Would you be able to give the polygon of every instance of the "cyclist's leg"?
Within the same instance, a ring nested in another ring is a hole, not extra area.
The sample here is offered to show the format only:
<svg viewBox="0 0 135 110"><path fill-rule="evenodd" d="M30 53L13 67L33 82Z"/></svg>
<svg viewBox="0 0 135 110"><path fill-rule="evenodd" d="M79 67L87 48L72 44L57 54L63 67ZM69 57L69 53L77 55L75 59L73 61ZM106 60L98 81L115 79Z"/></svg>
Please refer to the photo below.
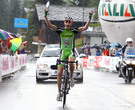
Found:
<svg viewBox="0 0 135 110"><path fill-rule="evenodd" d="M74 65L73 63L68 64L70 65L70 75L71 73L70 82L70 86L73 87L74 87L74 84L75 82L73 78ZM69 61L75 61L75 57L72 53L69 57Z"/></svg>
<svg viewBox="0 0 135 110"><path fill-rule="evenodd" d="M61 96L62 98L61 87L62 79L62 75L64 67L64 64L60 63L62 64L58 64L58 70L57 74L58 74L57 78L58 90L57 101L62 101ZM64 60L64 56L63 51L60 57L60 60Z"/></svg>
<svg viewBox="0 0 135 110"><path fill-rule="evenodd" d="M69 63L70 67L70 69L71 77L73 77L74 65L73 63ZM69 61L75 61L75 56L71 50L71 54L69 56Z"/></svg>
<svg viewBox="0 0 135 110"><path fill-rule="evenodd" d="M58 92L60 92L61 88L62 77L62 73L64 68L64 66L58 66L58 71L57 75L58 73L57 80L58 88Z"/></svg>
<svg viewBox="0 0 135 110"><path fill-rule="evenodd" d="M74 65L73 63L69 63L70 67L70 71L71 77L73 77ZM75 61L75 58L73 57L69 57L69 61Z"/></svg>
<svg viewBox="0 0 135 110"><path fill-rule="evenodd" d="M58 94L56 100L58 101L62 101L62 97L63 95L61 91L61 87L62 79L62 74L64 67L60 65L58 65L58 70L57 74L58 74L57 78L58 90Z"/></svg>

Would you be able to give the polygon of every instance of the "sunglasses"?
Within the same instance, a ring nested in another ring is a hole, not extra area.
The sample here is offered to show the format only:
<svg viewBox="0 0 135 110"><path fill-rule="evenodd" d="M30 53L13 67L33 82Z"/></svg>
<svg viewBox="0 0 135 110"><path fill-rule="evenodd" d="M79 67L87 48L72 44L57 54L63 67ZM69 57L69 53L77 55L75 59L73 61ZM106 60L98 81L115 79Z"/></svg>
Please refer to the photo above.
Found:
<svg viewBox="0 0 135 110"><path fill-rule="evenodd" d="M67 21L66 19L65 23L72 23L72 21Z"/></svg>

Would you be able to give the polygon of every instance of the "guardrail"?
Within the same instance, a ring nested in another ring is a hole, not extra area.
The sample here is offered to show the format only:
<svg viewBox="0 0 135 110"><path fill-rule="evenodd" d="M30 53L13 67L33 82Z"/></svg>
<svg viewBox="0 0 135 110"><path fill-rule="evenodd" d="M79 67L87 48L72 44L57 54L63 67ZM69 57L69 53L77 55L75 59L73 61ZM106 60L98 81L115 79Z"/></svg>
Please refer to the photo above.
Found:
<svg viewBox="0 0 135 110"><path fill-rule="evenodd" d="M8 55L0 55L0 82L2 82L2 77L5 77L3 76L8 75L17 71L21 69L21 68L26 66L27 58L27 54L21 54L12 56Z"/></svg>
<svg viewBox="0 0 135 110"><path fill-rule="evenodd" d="M112 71L116 71L116 66L118 62L120 59L119 57L115 57L105 56L88 56L90 57L86 57L82 59L83 65L83 67L91 69L98 68L103 68L107 69L112 72Z"/></svg>

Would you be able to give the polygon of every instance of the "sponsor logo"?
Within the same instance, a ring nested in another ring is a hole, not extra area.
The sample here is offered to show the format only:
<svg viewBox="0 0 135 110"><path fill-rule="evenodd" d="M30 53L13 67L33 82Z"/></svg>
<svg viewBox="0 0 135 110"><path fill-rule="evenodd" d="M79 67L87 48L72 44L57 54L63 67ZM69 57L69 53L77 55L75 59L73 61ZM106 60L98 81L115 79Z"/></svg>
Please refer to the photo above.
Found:
<svg viewBox="0 0 135 110"><path fill-rule="evenodd" d="M127 4L129 5L121 4L119 5L115 3L115 5L114 3L112 8L110 4L110 3L104 3L100 5L99 8L99 15L102 16L113 16L128 17L135 17L135 6L132 5L134 4Z"/></svg>
<svg viewBox="0 0 135 110"><path fill-rule="evenodd" d="M72 38L63 38L63 40L72 40Z"/></svg>
<svg viewBox="0 0 135 110"><path fill-rule="evenodd" d="M72 35L63 35L63 37L72 37Z"/></svg>
<svg viewBox="0 0 135 110"><path fill-rule="evenodd" d="M64 42L65 45L70 45L72 43L68 42Z"/></svg>
<svg viewBox="0 0 135 110"><path fill-rule="evenodd" d="M66 45L70 45L72 41L72 38L63 38L64 44Z"/></svg>
<svg viewBox="0 0 135 110"><path fill-rule="evenodd" d="M99 7L99 13L101 19L109 22L128 22L134 20L135 20L134 16L135 18L135 6L132 4L122 4L118 5L117 3L112 4L112 5L109 3L102 3ZM102 18L101 17L104 17L102 16L106 16L119 17L129 18L131 19L121 20L112 20L108 19L110 20Z"/></svg>

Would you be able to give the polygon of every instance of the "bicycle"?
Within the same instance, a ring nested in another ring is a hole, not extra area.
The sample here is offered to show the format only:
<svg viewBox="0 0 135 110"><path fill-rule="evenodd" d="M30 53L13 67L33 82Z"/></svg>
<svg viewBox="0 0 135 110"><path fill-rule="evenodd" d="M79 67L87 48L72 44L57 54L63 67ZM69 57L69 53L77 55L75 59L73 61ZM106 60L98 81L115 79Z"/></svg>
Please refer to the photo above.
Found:
<svg viewBox="0 0 135 110"><path fill-rule="evenodd" d="M71 63L76 63L76 65L78 65L78 61L68 61L68 57L65 61L57 59L57 63L62 63L60 62L64 63L64 72L63 76L62 80L63 78L61 89L64 96L63 97L63 109L66 103L66 96L69 92L70 88L70 82L69 77L70 79L70 74L68 70L68 64Z"/></svg>

